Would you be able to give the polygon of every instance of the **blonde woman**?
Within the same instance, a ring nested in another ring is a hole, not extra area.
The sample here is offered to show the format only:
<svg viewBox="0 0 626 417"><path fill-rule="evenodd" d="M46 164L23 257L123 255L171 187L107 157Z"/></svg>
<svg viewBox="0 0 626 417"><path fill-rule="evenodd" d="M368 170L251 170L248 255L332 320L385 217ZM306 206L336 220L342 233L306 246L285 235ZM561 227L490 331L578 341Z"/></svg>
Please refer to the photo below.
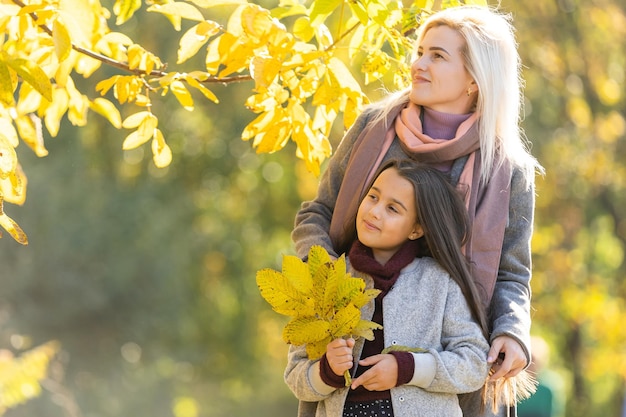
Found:
<svg viewBox="0 0 626 417"><path fill-rule="evenodd" d="M462 6L445 10L432 15L421 25L416 44L416 53L411 69L412 85L365 110L344 137L322 176L316 198L303 203L297 215L292 235L298 255L305 257L312 245L322 245L333 255L338 256L346 252L355 236L350 223L380 164L392 159L411 159L431 165L446 173L464 193L472 227L470 240L464 245L464 252L470 262L472 275L489 315L489 362L492 366L492 379L512 378L530 363L530 317L531 241L534 212L534 176L543 169L528 151L519 125L522 101L519 57L512 24L508 16L485 7ZM460 397L465 416L507 415L509 410L502 409L496 414L480 411L480 395L471 394ZM316 404L300 402L300 415L314 415Z"/></svg>

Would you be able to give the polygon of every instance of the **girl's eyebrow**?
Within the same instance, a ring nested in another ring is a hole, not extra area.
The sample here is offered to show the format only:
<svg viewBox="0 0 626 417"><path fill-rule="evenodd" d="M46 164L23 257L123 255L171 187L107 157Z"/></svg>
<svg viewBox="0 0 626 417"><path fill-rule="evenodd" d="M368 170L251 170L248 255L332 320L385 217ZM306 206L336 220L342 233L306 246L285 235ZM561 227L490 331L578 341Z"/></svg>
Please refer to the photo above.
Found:
<svg viewBox="0 0 626 417"><path fill-rule="evenodd" d="M392 201L400 206L406 211L408 211L405 205L400 201L394 198L391 198ZM373 186L372 185L371 190L377 191L380 195L381 192L379 188L375 186Z"/></svg>

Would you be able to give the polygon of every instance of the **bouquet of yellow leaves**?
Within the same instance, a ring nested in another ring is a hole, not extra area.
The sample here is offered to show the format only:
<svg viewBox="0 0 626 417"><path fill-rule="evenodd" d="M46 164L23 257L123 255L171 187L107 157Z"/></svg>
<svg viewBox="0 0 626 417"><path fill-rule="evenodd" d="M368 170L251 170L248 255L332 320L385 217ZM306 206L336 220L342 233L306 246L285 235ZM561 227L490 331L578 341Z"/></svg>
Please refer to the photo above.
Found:
<svg viewBox="0 0 626 417"><path fill-rule="evenodd" d="M347 274L345 255L333 261L326 250L320 246L313 246L310 250L306 264L296 256L283 255L282 273L268 268L257 271L256 281L262 296L277 313L292 317L283 330L283 338L286 343L296 345L305 345L308 357L312 360L318 359L325 353L327 344L334 339L342 337L363 337L369 340L374 340L373 330L382 327L377 323L361 319L361 308L378 295L380 291L375 289L367 289L364 280ZM346 384L350 382L350 375L346 373Z"/></svg>

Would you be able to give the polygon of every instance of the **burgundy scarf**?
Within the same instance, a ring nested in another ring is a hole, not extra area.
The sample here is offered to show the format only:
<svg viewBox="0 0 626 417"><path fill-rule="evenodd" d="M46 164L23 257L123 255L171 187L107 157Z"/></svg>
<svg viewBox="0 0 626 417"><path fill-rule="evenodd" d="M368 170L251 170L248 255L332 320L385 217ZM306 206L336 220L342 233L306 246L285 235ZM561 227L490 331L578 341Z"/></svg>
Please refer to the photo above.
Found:
<svg viewBox="0 0 626 417"><path fill-rule="evenodd" d="M433 139L422 133L420 118L420 106L402 103L391 110L383 122L367 124L355 142L338 195L330 227L330 236L336 249L341 252L347 251L351 236L347 236L345 226L346 219L353 218L364 193L372 180L372 177L380 165L392 142L397 135L406 154L417 161L428 163L449 162L469 154L468 159L458 184L467 189L466 202L472 226L472 235L464 249L472 267L472 273L487 306L491 298L497 277L504 234L508 218L509 196L511 176L511 166L506 162L493 173L489 182L485 187L480 180L480 161L481 155L479 147L478 116L474 115L460 125L456 137L450 140Z"/></svg>
<svg viewBox="0 0 626 417"><path fill-rule="evenodd" d="M358 271L363 272L373 277L375 289L382 290L378 297L382 298L392 288L400 274L401 270L413 261L417 256L420 250L420 246L417 240L408 240L383 266L374 258L372 249L364 245L357 239L353 244L349 252L348 256L351 266Z"/></svg>

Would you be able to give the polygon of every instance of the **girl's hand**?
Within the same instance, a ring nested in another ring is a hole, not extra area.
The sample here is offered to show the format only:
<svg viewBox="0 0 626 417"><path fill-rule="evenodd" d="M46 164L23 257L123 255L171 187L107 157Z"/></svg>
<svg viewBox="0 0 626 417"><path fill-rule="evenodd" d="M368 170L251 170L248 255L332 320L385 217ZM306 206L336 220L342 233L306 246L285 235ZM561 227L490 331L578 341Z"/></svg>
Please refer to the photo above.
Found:
<svg viewBox="0 0 626 417"><path fill-rule="evenodd" d="M491 375L490 380L494 381L502 377L509 378L515 376L525 368L527 364L527 359L521 346L516 340L508 336L502 336L495 337L488 355L488 363L492 364L492 370L495 372ZM503 353L504 359L501 358Z"/></svg>
<svg viewBox="0 0 626 417"><path fill-rule="evenodd" d="M396 386L398 375L398 365L394 356L390 354L379 354L364 359L358 362L362 366L373 366L357 378L352 381L351 388L355 390L358 386L362 386L370 391L382 391L390 389Z"/></svg>
<svg viewBox="0 0 626 417"><path fill-rule="evenodd" d="M339 376L343 375L345 371L351 369L353 365L353 355L352 350L355 344L355 340L353 338L345 339L339 338L332 341L327 345L326 356L328 363L334 373Z"/></svg>

